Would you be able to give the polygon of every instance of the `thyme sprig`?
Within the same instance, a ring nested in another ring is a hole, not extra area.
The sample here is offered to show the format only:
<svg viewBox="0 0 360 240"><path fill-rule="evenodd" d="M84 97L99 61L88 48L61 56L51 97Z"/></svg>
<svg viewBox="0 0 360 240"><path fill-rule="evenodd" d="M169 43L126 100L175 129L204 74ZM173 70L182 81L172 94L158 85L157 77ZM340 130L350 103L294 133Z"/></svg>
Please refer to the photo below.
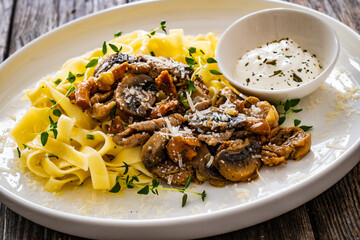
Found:
<svg viewBox="0 0 360 240"><path fill-rule="evenodd" d="M286 100L284 103L282 102L272 104L277 108L279 115L279 125L283 124L285 121L287 116L290 116L293 121L294 126L299 127L305 131L311 130L310 129L314 126L303 125L299 126L301 122L302 121L298 119L293 116L293 113L297 113L302 111L304 109L294 108L294 107L298 105L300 101L300 99L293 99L289 100Z"/></svg>
<svg viewBox="0 0 360 240"><path fill-rule="evenodd" d="M160 183L158 180L154 179L152 180L151 184L147 185L140 184L139 182L139 178L138 178L141 174L137 175L129 176L131 175L126 175L128 171L129 165L124 163L125 170L122 175L117 177L115 185L113 187L110 191L112 193L116 193L120 191L121 189L121 185L125 185L128 188L142 188L136 193L138 194L147 195L151 192L152 194L159 195L159 190L175 191L179 192L183 194L181 206L183 207L185 206L187 202L188 194L194 194L200 196L201 196L202 201L205 201L205 199L207 195L205 191L201 192L201 193L188 190L186 190L190 184L191 182L191 176L189 176L183 188L171 188L159 187Z"/></svg>
<svg viewBox="0 0 360 240"><path fill-rule="evenodd" d="M76 79L76 77L81 77L85 74L78 74L74 75L71 71L69 71L68 76L66 80L71 83L66 93L60 100L56 102L54 99L50 98L49 100L52 104L52 106L46 111L48 112L52 110L53 111L53 115L59 118L62 114L61 110L57 108L55 108L62 100L70 95L75 89L74 83ZM44 131L40 133L40 137L41 143L44 147L45 146L48 140L49 134L49 132L53 132L54 137L56 140L58 134L57 129L57 125L58 121L54 121L49 115L50 127ZM41 125L41 129L45 119L45 118L44 118Z"/></svg>
<svg viewBox="0 0 360 240"><path fill-rule="evenodd" d="M188 90L190 93L195 90L193 83L195 79L195 78L199 76L199 72L204 69L209 71L211 74L216 75L221 75L223 74L215 69L210 69L205 65L208 64L217 63L217 62L214 58L210 57L209 57L205 59L201 54L204 55L205 54L203 50L201 49L198 51L202 54L198 53L196 48L191 46L188 50L189 56L185 56L185 60L188 65L191 69L194 69L196 65L198 67L193 73L189 81L189 88Z"/></svg>
<svg viewBox="0 0 360 240"><path fill-rule="evenodd" d="M157 30L161 30L166 34L167 34L166 27L166 22L167 21L163 20L160 22L160 26L150 31L150 32L146 35L150 38L155 35L155 34Z"/></svg>

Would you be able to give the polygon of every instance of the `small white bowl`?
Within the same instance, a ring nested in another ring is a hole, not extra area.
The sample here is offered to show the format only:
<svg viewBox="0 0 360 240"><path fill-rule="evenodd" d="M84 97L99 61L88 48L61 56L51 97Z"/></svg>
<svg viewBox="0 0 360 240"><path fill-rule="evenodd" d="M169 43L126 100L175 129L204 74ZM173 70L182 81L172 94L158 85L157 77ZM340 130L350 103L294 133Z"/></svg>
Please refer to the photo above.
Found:
<svg viewBox="0 0 360 240"><path fill-rule="evenodd" d="M290 9L276 8L259 11L245 16L241 18L228 27L222 35L218 43L215 54L219 68L225 78L243 94L255 96L268 101L275 101L289 99L301 98L315 91L325 80L332 70L338 58L340 46L339 41L335 32L330 26L320 19L310 13L303 11ZM323 67L320 75L309 82L298 87L280 90L269 90L257 89L245 86L236 80L236 62L246 51L254 49L266 43L283 38L292 38L303 49L308 50L311 54L315 54Z"/></svg>

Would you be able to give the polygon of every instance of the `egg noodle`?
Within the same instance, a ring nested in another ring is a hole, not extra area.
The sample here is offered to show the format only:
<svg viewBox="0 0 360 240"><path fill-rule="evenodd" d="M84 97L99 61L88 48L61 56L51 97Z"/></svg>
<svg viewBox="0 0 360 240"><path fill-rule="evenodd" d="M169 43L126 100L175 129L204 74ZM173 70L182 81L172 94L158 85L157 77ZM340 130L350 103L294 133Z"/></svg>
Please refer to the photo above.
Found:
<svg viewBox="0 0 360 240"><path fill-rule="evenodd" d="M65 184L69 183L80 186L85 180L90 178L93 189L110 190L114 185L118 176L126 174L130 176L139 175L139 183L147 184L152 181L153 176L144 166L141 160L141 147L125 148L116 145L113 141L111 135L103 132L105 124L101 126L67 98L69 89L93 76L95 67L85 67L91 60L104 58L103 51L100 47L79 57L72 58L65 63L58 72L41 80L35 88L27 91L24 99L31 100L31 107L15 126L11 133L18 146L18 152L22 163L33 173L46 180L45 190L52 192L59 191ZM193 47L202 51L195 53L200 65L194 69L203 79L210 91L210 97L214 100L219 90L229 85L222 75L214 75L206 69L218 69L216 63L207 63L201 59L213 57L218 40L214 33L209 33L205 35L191 36L184 35L183 30L170 30L168 34L157 33L150 37L146 31L137 31L117 37L108 42L106 56L115 53L108 43L114 45L124 53L132 55L143 54L170 57L179 62L186 63L185 56L189 56L189 48ZM41 132L48 131L48 138L46 144L42 144ZM66 80L70 71L76 77L73 83Z"/></svg>

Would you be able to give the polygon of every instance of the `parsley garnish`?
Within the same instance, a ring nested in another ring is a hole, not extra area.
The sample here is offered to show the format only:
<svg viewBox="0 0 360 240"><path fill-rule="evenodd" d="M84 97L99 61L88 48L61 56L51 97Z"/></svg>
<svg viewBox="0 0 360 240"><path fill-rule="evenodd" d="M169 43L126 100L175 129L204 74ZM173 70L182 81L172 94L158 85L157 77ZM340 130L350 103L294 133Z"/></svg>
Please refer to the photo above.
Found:
<svg viewBox="0 0 360 240"><path fill-rule="evenodd" d="M150 51L150 55L154 57L155 57L155 53L152 51Z"/></svg>

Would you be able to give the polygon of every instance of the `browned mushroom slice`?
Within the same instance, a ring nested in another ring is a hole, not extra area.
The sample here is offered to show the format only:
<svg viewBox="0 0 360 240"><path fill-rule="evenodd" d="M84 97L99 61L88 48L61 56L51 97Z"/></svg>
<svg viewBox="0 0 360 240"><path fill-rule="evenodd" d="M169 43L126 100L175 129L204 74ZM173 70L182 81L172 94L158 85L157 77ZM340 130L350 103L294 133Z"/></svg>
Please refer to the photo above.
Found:
<svg viewBox="0 0 360 240"><path fill-rule="evenodd" d="M84 110L86 110L90 105L90 95L92 90L95 86L95 82L93 78L90 78L89 80L81 82L76 86L75 95L75 100L76 104Z"/></svg>
<svg viewBox="0 0 360 240"><path fill-rule="evenodd" d="M213 162L214 160L214 156L212 156L207 147L205 144L202 144L198 150L198 154L194 157L192 162L191 163L194 168L195 168L196 172L196 176L198 180L202 182L207 181L208 181L213 185L219 187L221 187L225 185L227 181L219 172L214 166Z"/></svg>
<svg viewBox="0 0 360 240"><path fill-rule="evenodd" d="M246 119L247 117L243 114L239 114L236 116L231 116L228 114L221 112L219 112L217 108L212 107L207 110L200 112L200 114L197 112L187 114L186 117L188 118L189 124L191 127L196 129L201 132L222 132L228 129L233 128L240 128L245 127L246 123Z"/></svg>
<svg viewBox="0 0 360 240"><path fill-rule="evenodd" d="M141 155L142 161L147 169L151 171L151 169L158 165L162 162L166 160L167 156L166 154L166 150L165 146L168 140L167 136L164 135L163 132L157 132L152 136L150 137L143 147Z"/></svg>
<svg viewBox="0 0 360 240"><path fill-rule="evenodd" d="M234 182L243 181L249 181L257 176L257 171L261 165L260 155L261 151L261 146L258 140L246 138L245 141L239 139L234 141L224 142L220 149L216 155L214 161L215 166L219 171L222 176L229 180Z"/></svg>
<svg viewBox="0 0 360 240"><path fill-rule="evenodd" d="M128 126L132 131L133 132L144 132L142 131L151 132L156 131L167 126L167 122L172 126L178 126L187 120L181 115L179 114L173 114L166 117L157 119L139 122L132 124Z"/></svg>
<svg viewBox="0 0 360 240"><path fill-rule="evenodd" d="M166 180L169 185L179 185L183 186L186 182L189 177L194 175L194 171L192 167L190 165L184 166L180 168L177 164L169 160L164 161L164 162L159 164L152 169L152 173L165 180ZM195 180L194 178L191 179Z"/></svg>
<svg viewBox="0 0 360 240"><path fill-rule="evenodd" d="M148 64L150 68L150 70L149 74L151 77L156 78L164 71L168 71L174 78L175 83L179 78L181 80L190 79L191 75L192 75L193 71L189 66L175 61L171 58L165 57L154 57L147 55L138 55L137 58L137 62L144 62Z"/></svg>
<svg viewBox="0 0 360 240"><path fill-rule="evenodd" d="M125 77L119 85L115 91L115 98L119 106L122 111L131 115L135 117L146 117L148 110L152 107L156 100L156 92L152 90L152 87L155 87L154 80L150 76L142 74L136 75L131 74Z"/></svg>
<svg viewBox="0 0 360 240"><path fill-rule="evenodd" d="M156 86L159 91L163 91L167 96L171 96L176 95L176 88L174 84L173 79L170 75L168 71L162 71L160 75L155 79Z"/></svg>
<svg viewBox="0 0 360 240"><path fill-rule="evenodd" d="M123 123L120 117L118 116L116 116L112 121L109 127L108 128L108 133L111 134L116 134L124 131L124 128Z"/></svg>
<svg viewBox="0 0 360 240"><path fill-rule="evenodd" d="M130 147L134 147L140 145L142 145L146 143L150 137L151 136L147 133L137 133L125 138L121 138L117 135L116 134L113 138L113 140L117 145L122 146L127 148Z"/></svg>
<svg viewBox="0 0 360 240"><path fill-rule="evenodd" d="M186 137L182 136L173 136L169 141L166 147L169 158L173 161L177 163L181 160L182 161L191 161L197 154L197 152L195 148L200 146L201 145L200 141L196 138L191 136Z"/></svg>
<svg viewBox="0 0 360 240"><path fill-rule="evenodd" d="M217 106L219 106L226 103L228 101L235 106L236 110L240 112L244 109L245 103L245 101L229 87L224 87L219 93L220 98L218 100L216 103Z"/></svg>
<svg viewBox="0 0 360 240"><path fill-rule="evenodd" d="M260 101L258 98L254 97L248 97L245 102L245 107L242 112L249 116L251 116L260 119L264 119L269 125L271 129L272 129L278 126L279 116L277 111L274 106L272 106L269 102L265 101Z"/></svg>
<svg viewBox="0 0 360 240"><path fill-rule="evenodd" d="M92 107L87 109L87 113L93 118L99 120L103 120L109 116L111 110L115 105L116 107L116 102L112 101L113 102L105 103L106 104L100 103L95 103Z"/></svg>
<svg viewBox="0 0 360 240"><path fill-rule="evenodd" d="M93 106L96 103L103 103L109 100L113 97L113 93L114 93L113 91L109 91L104 93L99 92L95 93L90 99L90 102Z"/></svg>
<svg viewBox="0 0 360 240"><path fill-rule="evenodd" d="M158 103L156 103L155 108L152 109L150 113L150 118L152 119L162 117L166 115L169 111L172 111L176 109L179 105L179 103L177 99L173 99L169 98Z"/></svg>
<svg viewBox="0 0 360 240"><path fill-rule="evenodd" d="M283 162L286 163L286 159L291 159L298 160L310 151L311 143L311 134L304 131L301 128L295 127L286 128L282 127L277 127L271 131L269 138L269 142L262 147L262 161L267 165L276 165Z"/></svg>
<svg viewBox="0 0 360 240"><path fill-rule="evenodd" d="M112 68L113 66L124 63L125 62L131 63L136 61L136 57L122 53L119 52L112 55L106 57L99 63L95 69L94 73L94 77L99 77L100 73L105 72L106 72Z"/></svg>
<svg viewBox="0 0 360 240"><path fill-rule="evenodd" d="M262 119L257 119L253 117L248 117L246 121L246 125L245 129L256 134L261 135L269 135L271 131L271 129L267 121L266 121Z"/></svg>
<svg viewBox="0 0 360 240"><path fill-rule="evenodd" d="M198 139L201 141L205 142L207 145L211 146L215 146L222 143L224 141L229 140L232 135L234 131L234 129L231 129L224 132L216 133L211 133L203 134L199 135Z"/></svg>

